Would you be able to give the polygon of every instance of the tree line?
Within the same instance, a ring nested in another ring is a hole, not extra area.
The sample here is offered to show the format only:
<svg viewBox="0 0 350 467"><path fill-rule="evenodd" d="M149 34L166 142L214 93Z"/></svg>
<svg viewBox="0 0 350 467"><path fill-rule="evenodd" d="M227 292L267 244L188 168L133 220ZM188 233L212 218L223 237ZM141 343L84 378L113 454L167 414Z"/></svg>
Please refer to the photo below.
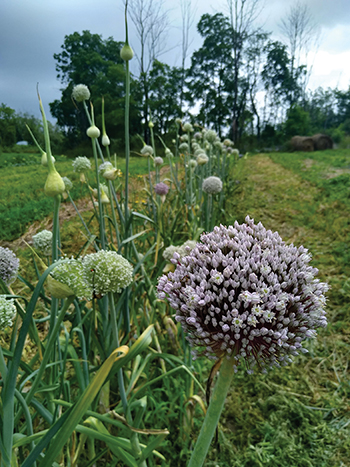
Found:
<svg viewBox="0 0 350 467"><path fill-rule="evenodd" d="M350 90L328 89L319 88L314 91L307 90L308 70L306 65L300 62L300 52L309 37L307 33L310 22L306 10L296 9L283 23L290 43L272 40L270 34L254 26L254 8L243 13L231 8L228 15L221 13L203 15L197 25L197 29L202 39L202 44L191 56L187 68L183 58L181 66L171 66L159 60L156 37L153 33L146 61L147 22L143 23L143 16L132 18L144 26L139 32L142 53L138 57L139 73L133 75L131 85L130 125L132 134L139 134L148 143L148 124L151 119L158 134L172 136L174 120L179 117L203 127L212 128L222 137L228 137L241 146L263 147L282 144L296 134L308 135L320 132L328 133L337 142L350 132ZM50 110L63 134L65 147L78 147L84 142L87 123L84 111L71 98L73 86L82 83L90 87L97 125L101 125L101 101L104 96L108 135L118 148L123 144L124 124L124 90L125 68L119 53L123 43L110 38L104 40L101 35L85 31L66 35L60 52L55 54L57 77L63 85L61 99L50 102ZM293 29L299 26L299 38ZM157 24L157 18L153 17L153 25ZM251 7L257 7L253 1Z"/></svg>

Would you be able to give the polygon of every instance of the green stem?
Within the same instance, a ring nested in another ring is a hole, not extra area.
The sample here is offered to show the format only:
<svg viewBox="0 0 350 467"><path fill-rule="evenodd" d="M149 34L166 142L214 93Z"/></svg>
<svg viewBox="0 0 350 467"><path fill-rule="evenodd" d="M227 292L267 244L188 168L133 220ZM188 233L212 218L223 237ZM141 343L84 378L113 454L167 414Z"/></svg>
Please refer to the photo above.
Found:
<svg viewBox="0 0 350 467"><path fill-rule="evenodd" d="M189 463L187 467L201 467L205 460L214 434L219 421L220 417L225 401L233 376L234 372L233 357L229 358L230 359L224 358L220 369L218 378L211 397L209 406L198 438Z"/></svg>

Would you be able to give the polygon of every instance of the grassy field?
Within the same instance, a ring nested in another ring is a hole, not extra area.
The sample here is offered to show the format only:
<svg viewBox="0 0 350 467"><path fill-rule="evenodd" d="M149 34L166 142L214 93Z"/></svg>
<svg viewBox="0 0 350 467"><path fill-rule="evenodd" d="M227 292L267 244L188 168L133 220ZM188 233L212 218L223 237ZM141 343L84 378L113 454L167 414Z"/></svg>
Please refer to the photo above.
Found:
<svg viewBox="0 0 350 467"><path fill-rule="evenodd" d="M237 220L241 223L247 214L273 231L277 230L285 241L308 247L313 256L313 265L319 268L319 278L332 286L328 295L328 326L313 340L308 343L309 354L296 358L292 365L270 371L267 375L255 374L249 376L241 370L236 374L221 421L219 433L220 448L214 443L205 465L209 467L333 467L350 466L350 381L348 363L350 344L350 248L350 152L343 150L317 153L260 154L243 159L232 176L232 193L221 221L227 225ZM38 165L22 167L10 167L1 169L2 176L0 217L4 212L13 213L8 218L8 223L18 222L10 230L13 239L18 236L33 219L25 218L25 212L32 213L34 206L45 206L43 191L46 169ZM171 466L179 466L179 453L182 447L175 424L162 452L168 451L167 456ZM78 183L78 176L72 172L71 161L58 161L57 167L61 174ZM129 171L136 176L146 170L146 159L134 158ZM173 419L177 424L176 407L171 408L164 402L164 420ZM197 436L204 416L197 406L193 437ZM209 362L198 361L202 369L198 377L205 386ZM50 200L45 211L40 207L36 213L38 220L52 211ZM74 237L77 227L72 218L65 233ZM168 389L175 401L177 388ZM74 197L79 197L79 183L78 187ZM123 170L122 160L119 167Z"/></svg>
<svg viewBox="0 0 350 467"><path fill-rule="evenodd" d="M31 223L42 219L52 213L52 200L46 197L43 190L47 174L47 168L40 165L40 155L24 154L17 154L1 154L0 159L1 178L0 191L0 240L12 241L20 236ZM73 183L71 194L73 199L77 199L88 194L82 189L78 174L73 173L72 160L62 156L56 161L56 167L62 177L66 175ZM141 176L147 172L147 158L132 157L129 166L129 172L134 177ZM124 174L125 168L125 159L118 159L118 167Z"/></svg>

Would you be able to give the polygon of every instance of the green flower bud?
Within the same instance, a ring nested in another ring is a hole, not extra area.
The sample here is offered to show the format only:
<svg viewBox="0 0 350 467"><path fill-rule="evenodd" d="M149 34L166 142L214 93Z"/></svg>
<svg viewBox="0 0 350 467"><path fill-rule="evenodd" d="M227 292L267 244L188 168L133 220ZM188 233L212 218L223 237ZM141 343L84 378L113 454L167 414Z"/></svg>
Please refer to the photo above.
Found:
<svg viewBox="0 0 350 467"><path fill-rule="evenodd" d="M131 47L127 44L125 44L122 48L120 52L120 54L121 58L125 61L128 61L132 59L134 55L134 53Z"/></svg>
<svg viewBox="0 0 350 467"><path fill-rule="evenodd" d="M105 147L110 145L110 140L108 136L106 135L108 134L103 134L102 139L102 145Z"/></svg>
<svg viewBox="0 0 350 467"><path fill-rule="evenodd" d="M54 197L57 195L61 195L65 190L65 185L63 180L59 173L55 169L50 171L49 172L44 188L45 193L47 196Z"/></svg>
<svg viewBox="0 0 350 467"><path fill-rule="evenodd" d="M99 138L100 134L100 130L94 125L93 125L89 127L86 132L87 136L91 138Z"/></svg>
<svg viewBox="0 0 350 467"><path fill-rule="evenodd" d="M43 166L47 166L48 164L47 160L47 156L46 152L43 152L42 155L41 159L41 163ZM52 156L52 161L54 164L55 160L55 159L52 155L51 158Z"/></svg>

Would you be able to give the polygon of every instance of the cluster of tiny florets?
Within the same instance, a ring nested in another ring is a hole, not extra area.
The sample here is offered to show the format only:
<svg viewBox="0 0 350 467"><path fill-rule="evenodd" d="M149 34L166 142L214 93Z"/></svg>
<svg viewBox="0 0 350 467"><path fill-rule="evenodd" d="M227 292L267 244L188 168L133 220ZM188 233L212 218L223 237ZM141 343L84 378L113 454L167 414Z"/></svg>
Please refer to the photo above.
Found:
<svg viewBox="0 0 350 467"><path fill-rule="evenodd" d="M0 329L1 331L5 329L7 327L12 325L14 317L15 317L16 313L16 307L13 299L6 299L6 297L0 295Z"/></svg>
<svg viewBox="0 0 350 467"><path fill-rule="evenodd" d="M220 178L215 176L211 176L203 180L202 188L205 193L212 194L216 194L222 191L223 185L223 184Z"/></svg>
<svg viewBox="0 0 350 467"><path fill-rule="evenodd" d="M62 179L65 185L65 189L66 191L70 191L73 187L73 183L72 182L69 178L64 176L63 178L62 176Z"/></svg>
<svg viewBox="0 0 350 467"><path fill-rule="evenodd" d="M189 151L189 147L188 143L184 142L180 144L179 147L179 151L183 152L187 152Z"/></svg>
<svg viewBox="0 0 350 467"><path fill-rule="evenodd" d="M52 236L53 236L52 232L45 229L40 232L34 235L33 238L33 244L34 248L38 250L43 254L46 256L50 256L52 253Z"/></svg>
<svg viewBox="0 0 350 467"><path fill-rule="evenodd" d="M81 173L91 169L91 163L89 159L87 157L83 156L80 156L76 157L72 164L74 172Z"/></svg>
<svg viewBox="0 0 350 467"><path fill-rule="evenodd" d="M99 172L102 176L106 170L107 171L114 169L113 168L113 166L111 162L107 161L101 164L100 164L99 168Z"/></svg>
<svg viewBox="0 0 350 467"><path fill-rule="evenodd" d="M170 246L166 248L163 252L163 258L168 261L170 262L172 259L175 252L181 257L179 258L181 258L189 254L190 251L196 246L196 242L192 240L187 240L185 243L179 246L170 245Z"/></svg>
<svg viewBox="0 0 350 467"><path fill-rule="evenodd" d="M209 158L204 152L200 152L197 156L196 158L197 164L201 166L207 164L209 160Z"/></svg>
<svg viewBox="0 0 350 467"><path fill-rule="evenodd" d="M205 138L208 142L213 143L216 141L217 135L215 131L213 130L207 130L204 135Z"/></svg>
<svg viewBox="0 0 350 467"><path fill-rule="evenodd" d="M93 292L96 295L105 295L109 292L118 293L124 288L131 284L133 277L133 267L125 258L113 251L100 250L99 252L90 254L85 256L82 261L83 267L83 278L88 284L92 284Z"/></svg>
<svg viewBox="0 0 350 467"><path fill-rule="evenodd" d="M81 84L77 84L79 85L74 86L72 93L72 97L78 102L82 102L89 99L90 97L90 93L89 88L85 85Z"/></svg>
<svg viewBox="0 0 350 467"><path fill-rule="evenodd" d="M16 278L18 273L19 265L19 260L13 251L8 248L0 247L0 276L6 285L10 285Z"/></svg>
<svg viewBox="0 0 350 467"><path fill-rule="evenodd" d="M183 130L187 132L192 132L194 131L193 128L192 124L188 122L183 125Z"/></svg>
<svg viewBox="0 0 350 467"><path fill-rule="evenodd" d="M85 281L83 277L83 267L81 259L77 259L71 258L64 262L58 263L51 273L51 276L57 281L69 287L77 298L82 299L91 300L92 296L92 284Z"/></svg>
<svg viewBox="0 0 350 467"><path fill-rule="evenodd" d="M214 359L233 356L237 364L244 360L250 372L256 366L262 370L274 366L284 365L290 362L292 356L307 352L302 346L304 339L316 336L317 327L326 327L325 294L329 287L315 278L319 271L309 265L311 256L305 248L286 245L278 234L265 229L261 223L256 225L248 216L245 223L241 225L215 227L213 232L201 235L201 242L184 258L175 253L172 261L176 266L175 272L164 275L159 279L158 290L159 298L167 300L176 313L176 320L182 324L191 345L199 348L193 354L202 354Z"/></svg>
<svg viewBox="0 0 350 467"><path fill-rule="evenodd" d="M164 162L163 158L159 156L158 156L154 158L154 165L157 166L161 166Z"/></svg>
<svg viewBox="0 0 350 467"><path fill-rule="evenodd" d="M154 187L154 189L155 193L161 196L166 196L169 190L169 186L163 182L158 182Z"/></svg>
<svg viewBox="0 0 350 467"><path fill-rule="evenodd" d="M190 159L188 163L190 169L193 170L197 167L198 163L196 159Z"/></svg>

